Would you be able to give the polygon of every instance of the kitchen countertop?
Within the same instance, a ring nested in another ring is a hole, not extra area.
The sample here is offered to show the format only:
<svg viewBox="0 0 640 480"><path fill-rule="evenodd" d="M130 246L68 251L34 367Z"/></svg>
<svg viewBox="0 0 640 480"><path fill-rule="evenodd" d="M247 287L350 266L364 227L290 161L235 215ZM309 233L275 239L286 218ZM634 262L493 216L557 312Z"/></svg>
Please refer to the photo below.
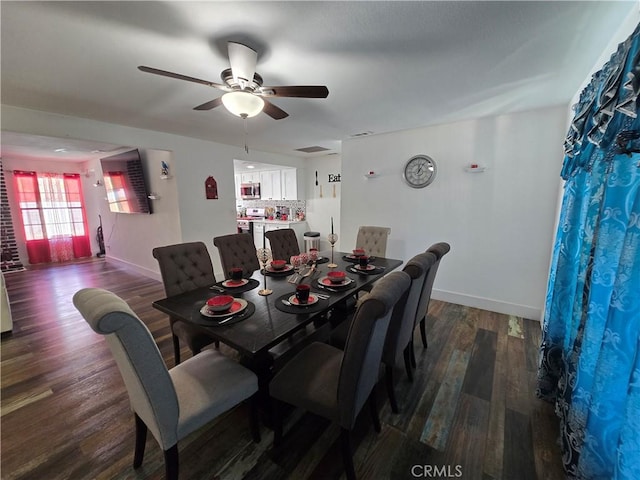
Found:
<svg viewBox="0 0 640 480"><path fill-rule="evenodd" d="M298 223L306 221L307 220L299 220L295 219L289 220L276 220L258 219L251 217L237 217L237 220L246 220L256 222L260 222L272 224L281 224Z"/></svg>

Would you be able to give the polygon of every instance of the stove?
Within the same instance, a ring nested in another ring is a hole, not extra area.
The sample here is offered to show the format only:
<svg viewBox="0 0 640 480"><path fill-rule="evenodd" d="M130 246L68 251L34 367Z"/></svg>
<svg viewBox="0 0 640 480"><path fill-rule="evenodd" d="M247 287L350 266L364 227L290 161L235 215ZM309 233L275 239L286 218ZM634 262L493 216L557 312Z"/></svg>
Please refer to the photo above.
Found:
<svg viewBox="0 0 640 480"><path fill-rule="evenodd" d="M253 237L253 225L252 220L264 220L265 216L265 208L246 208L246 216L244 217L237 218L237 229L238 233L250 233Z"/></svg>

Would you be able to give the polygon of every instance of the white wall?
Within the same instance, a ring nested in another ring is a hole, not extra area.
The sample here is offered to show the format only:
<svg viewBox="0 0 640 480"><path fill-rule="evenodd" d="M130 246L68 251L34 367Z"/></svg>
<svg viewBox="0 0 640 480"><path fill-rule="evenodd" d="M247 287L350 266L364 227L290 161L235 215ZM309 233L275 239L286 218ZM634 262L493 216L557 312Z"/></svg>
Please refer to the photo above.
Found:
<svg viewBox="0 0 640 480"><path fill-rule="evenodd" d="M106 259L129 265L142 273L159 279L159 271L151 253L153 247L181 241L203 241L209 249L217 276L223 276L218 254L211 240L216 236L236 232L236 219L233 162L233 158L243 158L243 148L164 133L2 105L2 129L14 132L97 141L140 148L145 153L152 150L170 152L171 180L160 180L160 160L170 155L157 152L145 158L151 189L158 192L162 199L153 202L154 213L150 215L103 214L103 226L106 243L110 245ZM251 152L259 162L296 166L297 158L261 152ZM219 200L205 200L204 181L210 175L217 180ZM92 232L98 226L95 211L88 213Z"/></svg>
<svg viewBox="0 0 640 480"><path fill-rule="evenodd" d="M566 106L550 108L349 140L343 142L342 161L342 200L340 230L342 250L354 246L358 225L391 226L387 256L407 260L436 242L447 241L452 248L440 267L434 288L433 298L539 320L543 307L558 191L566 117ZM415 154L427 154L436 161L438 170L435 182L423 189L413 189L404 184L402 174L404 163ZM475 162L488 168L484 173L466 173L463 167ZM375 178L365 178L364 173L372 170L381 175Z"/></svg>
<svg viewBox="0 0 640 480"><path fill-rule="evenodd" d="M320 250L330 250L330 245L326 237L330 232L331 218L333 218L336 231L340 224L341 193L342 187L342 182L328 183L328 174L341 174L341 157L336 154L305 159L306 169L306 211L309 230L320 232ZM319 186L315 185L317 171ZM340 238L335 248L339 250ZM322 185L322 197L320 197L320 185ZM333 186L337 197L333 197Z"/></svg>

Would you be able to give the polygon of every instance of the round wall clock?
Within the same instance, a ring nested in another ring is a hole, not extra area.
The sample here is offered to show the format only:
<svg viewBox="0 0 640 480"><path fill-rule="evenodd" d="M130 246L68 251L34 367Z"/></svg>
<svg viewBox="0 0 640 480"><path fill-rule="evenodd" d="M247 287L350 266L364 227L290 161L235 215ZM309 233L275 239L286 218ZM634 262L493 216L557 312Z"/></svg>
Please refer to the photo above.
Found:
<svg viewBox="0 0 640 480"><path fill-rule="evenodd" d="M435 161L431 157L424 155L416 155L409 159L404 167L403 178L408 185L413 188L423 188L432 183L435 178L437 169Z"/></svg>

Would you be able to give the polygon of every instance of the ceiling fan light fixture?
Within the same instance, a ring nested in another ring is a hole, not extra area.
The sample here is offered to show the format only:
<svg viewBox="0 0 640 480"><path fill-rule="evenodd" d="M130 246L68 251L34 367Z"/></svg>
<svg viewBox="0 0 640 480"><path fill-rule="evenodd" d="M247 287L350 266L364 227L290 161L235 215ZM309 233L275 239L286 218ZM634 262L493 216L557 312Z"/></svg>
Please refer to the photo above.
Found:
<svg viewBox="0 0 640 480"><path fill-rule="evenodd" d="M260 97L245 91L233 91L224 94L221 98L223 104L229 112L236 116L243 118L250 118L259 114L264 109L264 100Z"/></svg>

